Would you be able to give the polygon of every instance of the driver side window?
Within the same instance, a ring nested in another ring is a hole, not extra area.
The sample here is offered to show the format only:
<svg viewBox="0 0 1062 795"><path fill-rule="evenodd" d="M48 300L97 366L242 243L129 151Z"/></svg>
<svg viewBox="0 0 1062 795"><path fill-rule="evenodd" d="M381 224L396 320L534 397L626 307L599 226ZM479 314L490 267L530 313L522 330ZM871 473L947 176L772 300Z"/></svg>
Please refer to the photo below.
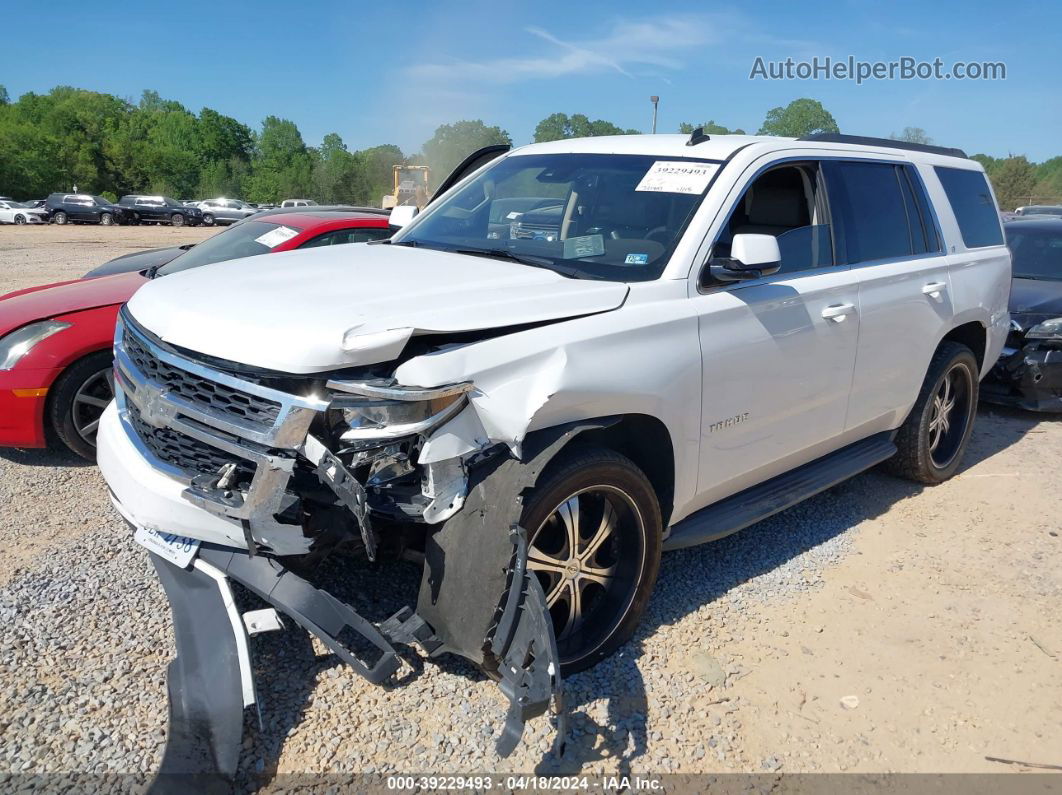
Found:
<svg viewBox="0 0 1062 795"><path fill-rule="evenodd" d="M798 162L775 167L759 175L748 187L735 205L713 248L713 257L729 257L732 238L738 234L764 234L773 236L777 239L781 256L781 264L778 273L791 273L835 265L833 234L823 175L818 162Z"/></svg>

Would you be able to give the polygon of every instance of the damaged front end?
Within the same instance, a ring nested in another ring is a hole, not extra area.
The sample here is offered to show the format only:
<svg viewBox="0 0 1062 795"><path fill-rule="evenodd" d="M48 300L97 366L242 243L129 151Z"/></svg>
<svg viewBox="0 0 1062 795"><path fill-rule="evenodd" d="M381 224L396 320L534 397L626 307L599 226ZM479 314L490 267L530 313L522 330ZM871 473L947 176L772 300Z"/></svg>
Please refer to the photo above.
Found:
<svg viewBox="0 0 1062 795"><path fill-rule="evenodd" d="M1062 412L1062 320L1055 319L1032 325L1026 329L1015 320L1000 358L993 367L981 388L981 398L989 402L1033 411L1050 412Z"/></svg>
<svg viewBox="0 0 1062 795"><path fill-rule="evenodd" d="M248 637L280 625L282 615L314 635L361 676L376 684L387 682L401 666L395 645L416 646L432 657L449 651L467 658L495 677L511 704L496 750L506 756L517 746L525 722L561 700L560 660L541 584L527 569L527 537L520 525L521 497L569 432L558 431L551 442L517 462L503 445L493 445L470 415L468 382L430 389L403 388L381 372L347 373L327 379L256 371L195 356L160 341L123 313L115 336L116 399L121 426L140 455L155 469L185 484L180 498L221 520L198 540L182 542L194 549L191 559L152 557L172 607L178 654L169 671L171 724L161 775L233 776L241 740L243 709L256 701ZM313 582L313 573L326 559L355 560L404 557L424 561L423 576L415 611L408 607L375 624ZM268 609L239 614L230 584L235 582L269 605ZM115 493L116 506L139 531L144 526ZM153 527L155 553L166 540L164 527ZM428 437L441 441L425 455Z"/></svg>

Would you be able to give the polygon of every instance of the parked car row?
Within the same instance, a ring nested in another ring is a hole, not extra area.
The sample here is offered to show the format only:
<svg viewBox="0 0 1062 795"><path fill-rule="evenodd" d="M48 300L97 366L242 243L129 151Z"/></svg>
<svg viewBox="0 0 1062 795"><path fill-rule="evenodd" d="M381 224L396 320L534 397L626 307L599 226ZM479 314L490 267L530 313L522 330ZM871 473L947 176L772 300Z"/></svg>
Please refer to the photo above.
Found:
<svg viewBox="0 0 1062 795"><path fill-rule="evenodd" d="M122 224L167 224L172 226L229 225L263 211L277 208L274 204L254 204L234 199L187 200L179 201L168 196L131 194L122 196L116 204L101 196L81 193L53 193L43 200L17 202L7 197L0 197L0 223L25 224L55 223L60 225L89 223L105 225ZM288 199L280 205L284 209L318 207L317 201L305 199Z"/></svg>

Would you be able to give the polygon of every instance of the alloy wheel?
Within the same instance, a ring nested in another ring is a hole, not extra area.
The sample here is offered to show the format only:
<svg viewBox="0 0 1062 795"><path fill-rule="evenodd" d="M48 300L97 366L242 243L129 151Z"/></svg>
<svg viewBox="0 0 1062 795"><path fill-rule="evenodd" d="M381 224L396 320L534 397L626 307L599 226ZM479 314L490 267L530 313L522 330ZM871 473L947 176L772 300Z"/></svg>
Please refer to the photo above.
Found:
<svg viewBox="0 0 1062 795"><path fill-rule="evenodd" d="M536 573L543 588L562 660L572 661L590 654L610 636L629 610L640 580L644 556L644 521L633 498L617 487L602 485L579 490L556 507L530 538L528 568Z"/></svg>
<svg viewBox="0 0 1062 795"><path fill-rule="evenodd" d="M945 373L932 398L928 428L929 454L934 465L939 468L945 468L950 464L961 448L969 419L972 391L971 375L968 368L961 364L956 364Z"/></svg>
<svg viewBox="0 0 1062 795"><path fill-rule="evenodd" d="M112 367L96 372L84 381L75 393L71 408L73 424L77 433L87 444L95 446L97 429L104 410L114 397L114 380Z"/></svg>

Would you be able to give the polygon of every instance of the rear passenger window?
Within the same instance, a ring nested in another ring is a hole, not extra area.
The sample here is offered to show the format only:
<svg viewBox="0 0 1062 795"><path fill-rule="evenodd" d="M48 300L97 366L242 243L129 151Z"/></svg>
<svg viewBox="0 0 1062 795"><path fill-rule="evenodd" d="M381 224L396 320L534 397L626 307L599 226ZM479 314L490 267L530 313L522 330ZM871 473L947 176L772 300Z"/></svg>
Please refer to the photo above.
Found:
<svg viewBox="0 0 1062 795"><path fill-rule="evenodd" d="M903 190L902 168L886 163L839 162L836 170L841 196L835 198L835 207L839 198L845 222L845 238L848 262L852 264L874 260L898 258L925 251L925 242L919 231L920 241L917 248L912 241L912 227L910 215L914 209L912 192Z"/></svg>
<svg viewBox="0 0 1062 795"><path fill-rule="evenodd" d="M1003 244L1003 235L998 210L992 197L985 175L979 171L935 166L935 172L940 180L956 218L965 247L972 248Z"/></svg>

